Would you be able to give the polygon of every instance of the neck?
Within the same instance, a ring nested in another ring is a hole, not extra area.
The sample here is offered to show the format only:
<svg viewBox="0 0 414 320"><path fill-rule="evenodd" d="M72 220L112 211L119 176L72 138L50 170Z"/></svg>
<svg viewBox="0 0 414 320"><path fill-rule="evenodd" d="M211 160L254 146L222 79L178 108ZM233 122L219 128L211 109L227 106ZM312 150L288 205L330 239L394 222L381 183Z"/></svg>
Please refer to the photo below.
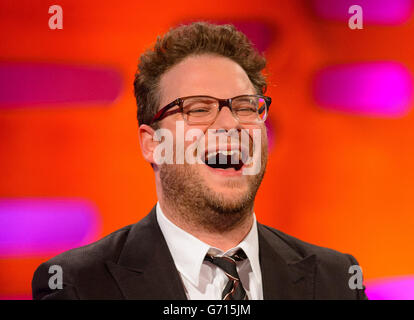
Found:
<svg viewBox="0 0 414 320"><path fill-rule="evenodd" d="M231 213L232 216L225 220L232 223L221 223L213 226L202 222L204 219L194 219L194 210L188 209L184 207L179 208L172 206L166 201L163 199L159 199L159 201L162 211L166 217L168 219L178 227L192 235L210 246L218 248L224 252L238 245L246 236L250 231L254 222L252 208L250 208L244 212ZM219 214L211 209L205 208L201 213L199 208L197 211L197 217L213 216Z"/></svg>

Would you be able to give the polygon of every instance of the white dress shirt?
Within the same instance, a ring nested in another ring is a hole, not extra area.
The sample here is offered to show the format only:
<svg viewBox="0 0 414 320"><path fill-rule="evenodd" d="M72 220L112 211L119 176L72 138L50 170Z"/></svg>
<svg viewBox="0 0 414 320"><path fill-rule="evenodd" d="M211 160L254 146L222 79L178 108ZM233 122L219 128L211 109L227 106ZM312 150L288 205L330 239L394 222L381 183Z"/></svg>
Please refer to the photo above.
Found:
<svg viewBox="0 0 414 320"><path fill-rule="evenodd" d="M237 263L237 270L244 288L250 300L263 300L262 280L259 259L259 249L256 216L253 213L254 219L252 227L250 231L244 239L235 247L224 252L217 248L211 247L187 232L183 230L170 221L163 213L158 202L156 208L156 214L157 220L173 258L176 267L181 277L186 293L188 299L193 300L221 300L222 296L222 292L228 281L228 279L223 270L216 266L203 261L207 253L220 256L226 255L229 256L233 254L239 249L243 250L248 258Z"/></svg>

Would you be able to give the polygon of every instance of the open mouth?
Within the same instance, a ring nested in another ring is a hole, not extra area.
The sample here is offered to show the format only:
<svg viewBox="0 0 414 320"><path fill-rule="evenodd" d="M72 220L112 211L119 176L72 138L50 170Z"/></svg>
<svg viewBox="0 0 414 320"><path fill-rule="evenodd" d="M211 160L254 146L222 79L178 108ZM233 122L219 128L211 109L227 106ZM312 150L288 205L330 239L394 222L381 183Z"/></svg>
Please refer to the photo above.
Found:
<svg viewBox="0 0 414 320"><path fill-rule="evenodd" d="M243 160L245 158L242 151L237 150L218 150L220 151L206 152L203 162L208 166L213 169L219 169L237 171L241 170L245 163Z"/></svg>

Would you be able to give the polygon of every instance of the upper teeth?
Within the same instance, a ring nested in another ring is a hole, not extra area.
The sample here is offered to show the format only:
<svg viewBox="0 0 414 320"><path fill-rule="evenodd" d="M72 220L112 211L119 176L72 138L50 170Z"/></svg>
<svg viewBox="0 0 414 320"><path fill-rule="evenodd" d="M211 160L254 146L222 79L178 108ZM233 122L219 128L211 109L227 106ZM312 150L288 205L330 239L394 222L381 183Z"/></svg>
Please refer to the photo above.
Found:
<svg viewBox="0 0 414 320"><path fill-rule="evenodd" d="M221 151L217 151L208 153L207 158L209 158L213 156L215 156L219 153L220 153L227 156L240 155L240 152L236 150L232 151L234 150L219 150Z"/></svg>

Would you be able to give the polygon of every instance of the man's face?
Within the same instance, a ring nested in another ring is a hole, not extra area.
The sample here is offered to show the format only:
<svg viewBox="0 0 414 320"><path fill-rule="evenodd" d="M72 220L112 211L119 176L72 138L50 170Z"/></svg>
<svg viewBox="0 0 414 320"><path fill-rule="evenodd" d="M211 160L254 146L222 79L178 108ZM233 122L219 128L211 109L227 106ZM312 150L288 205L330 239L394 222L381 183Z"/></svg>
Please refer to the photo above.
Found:
<svg viewBox="0 0 414 320"><path fill-rule="evenodd" d="M255 147L260 163L260 171L254 175L243 174L243 170L227 169L215 169L204 163L164 164L160 165L160 177L163 195L176 201L186 202L189 207L201 207L205 206L229 212L246 209L246 206L252 205L257 190L263 177L267 158L267 135L264 123L241 125L228 108L222 108L215 121L209 125L191 125L184 122L184 137L190 129L199 129L206 135L205 148L209 148L207 136L209 130L217 130L239 132L243 129L249 133L248 147L252 156L253 142L253 130L259 131L261 138L261 144ZM227 58L211 55L201 55L188 57L170 69L160 79L160 108L180 97L199 95L205 95L225 99L248 94L256 94L253 86L246 73L238 64ZM184 151L192 144L201 142L203 140L181 141L176 140L176 121L183 121L181 114L177 113L167 117L160 121L159 126L172 132L174 139L174 152L177 144L184 145ZM225 149L232 144L230 137L226 137L224 140L216 139L217 149Z"/></svg>

